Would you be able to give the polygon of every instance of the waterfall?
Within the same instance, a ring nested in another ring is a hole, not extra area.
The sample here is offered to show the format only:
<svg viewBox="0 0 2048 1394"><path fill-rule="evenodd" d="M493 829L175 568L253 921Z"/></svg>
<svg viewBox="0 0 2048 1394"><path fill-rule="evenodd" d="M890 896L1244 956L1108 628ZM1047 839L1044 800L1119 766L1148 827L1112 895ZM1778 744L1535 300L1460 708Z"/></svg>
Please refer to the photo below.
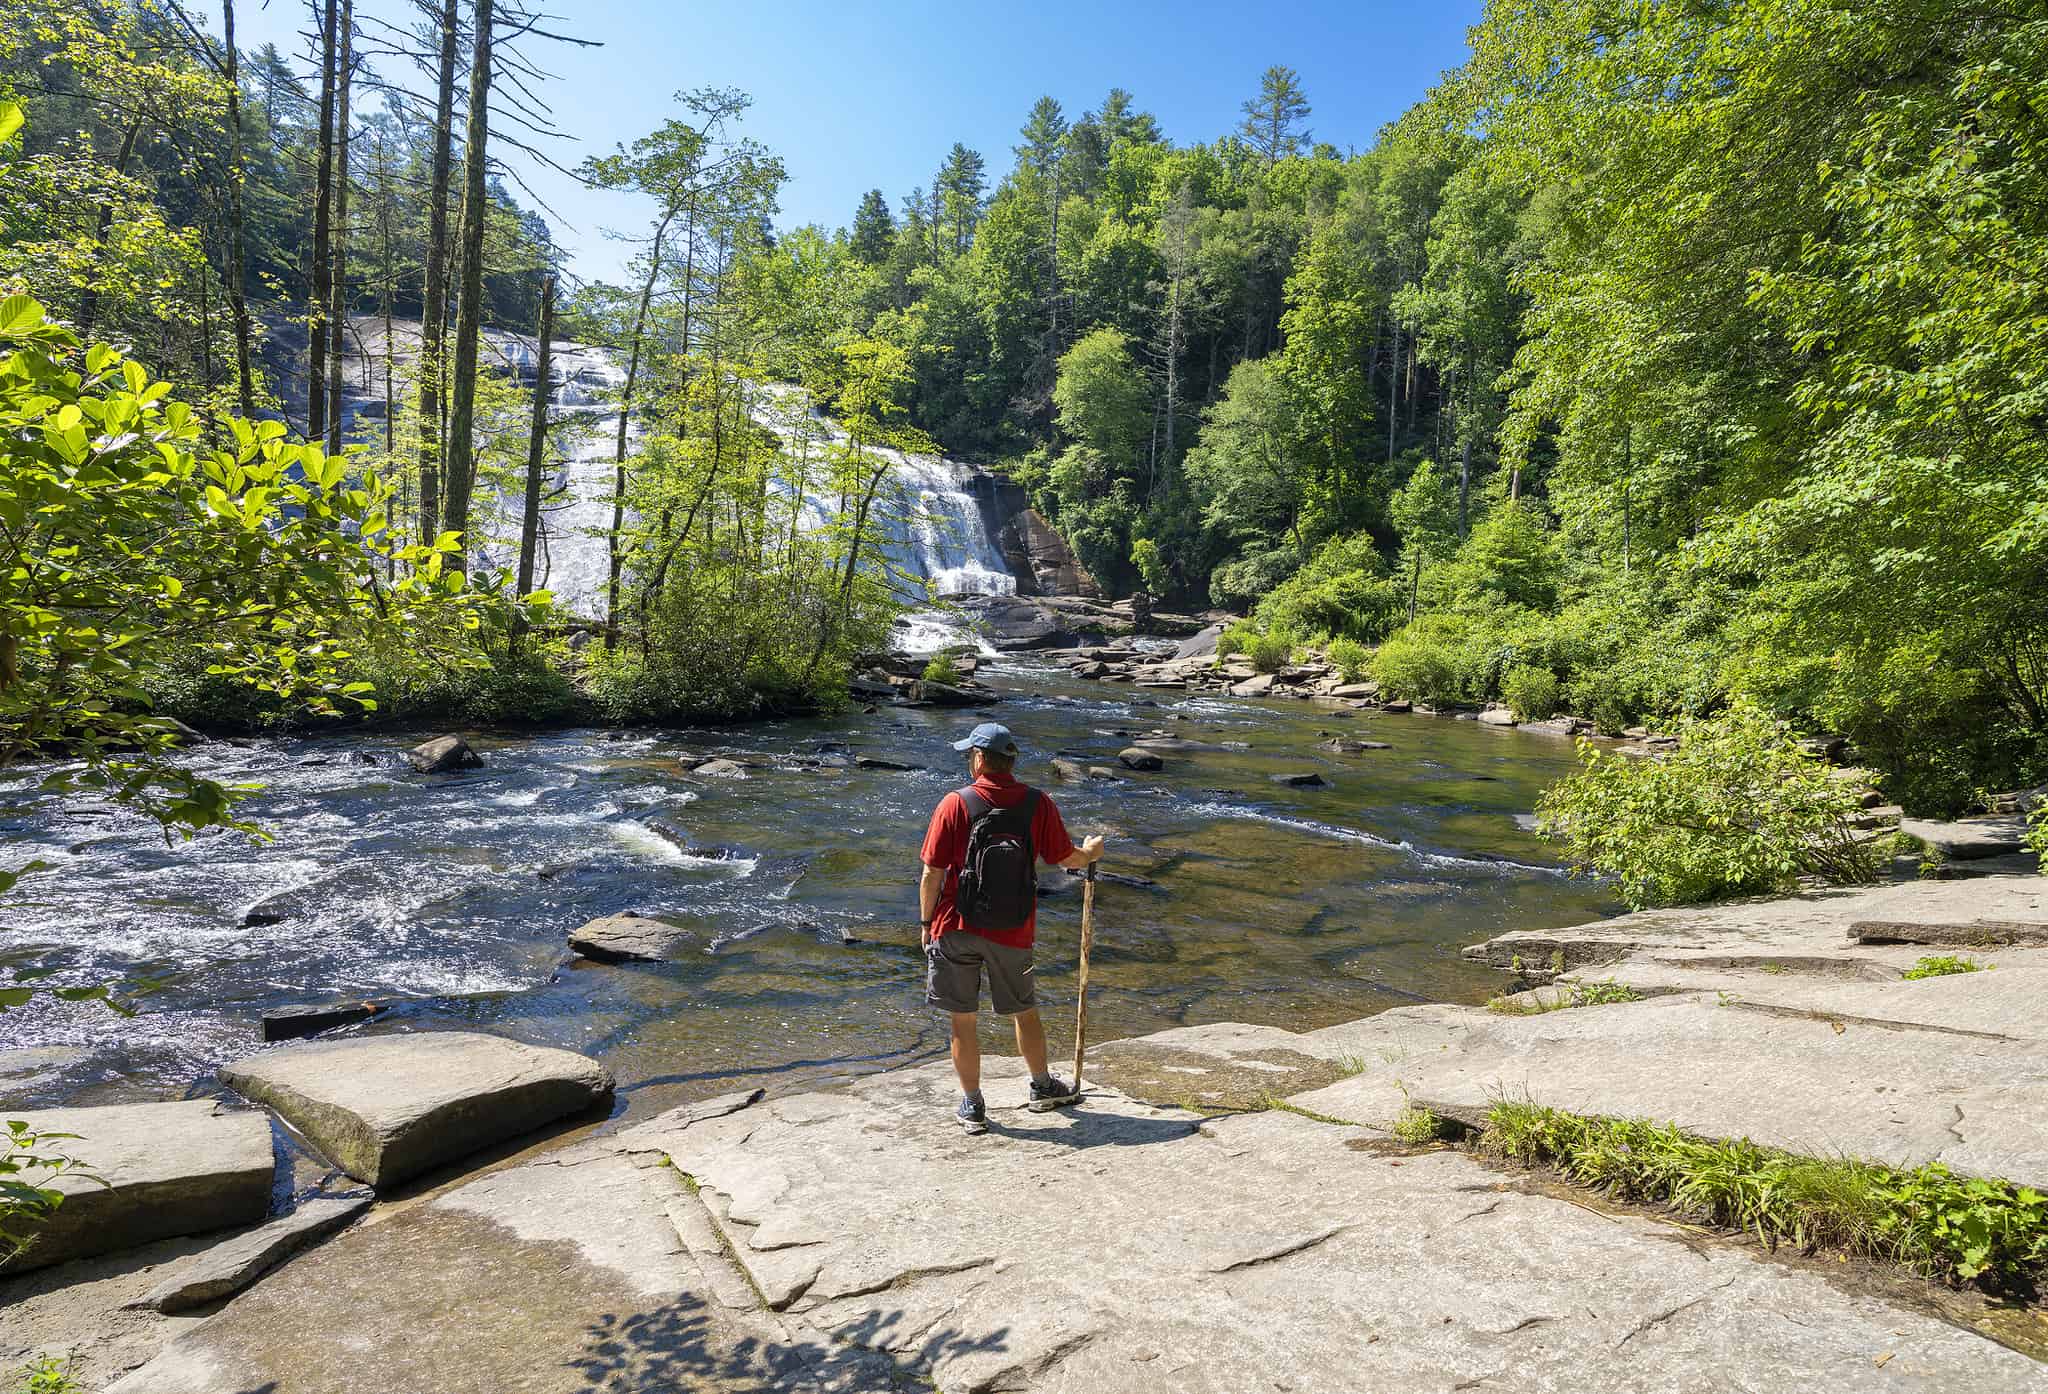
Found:
<svg viewBox="0 0 2048 1394"><path fill-rule="evenodd" d="M603 617L608 568L605 536L610 526L619 415L615 405L625 373L610 349L557 340L552 347L548 390L554 422L573 422L571 429L556 432L556 456L543 486L542 521L536 581L551 592L558 608L591 619ZM974 467L939 456L873 449L890 467L869 517L873 535L906 604L921 608L931 596L1016 593L1017 583L988 527L977 487L990 484ZM502 494L479 489L471 554L482 568L515 568L522 497L517 486ZM814 411L799 387L773 383L760 389L753 417L787 442L807 430L814 444L847 440L838 425ZM484 362L531 386L537 364L536 342L529 336L486 330ZM347 399L350 417L381 411L381 390L369 392L375 375L363 363L362 383ZM805 503L804 519L815 528L834 521L836 501L810 499ZM938 647L940 629L957 640L958 630L931 620L917 626L919 647ZM418 324L395 325L404 363L418 346ZM381 352L381 322L364 317L357 342L377 341L370 358ZM629 425L629 458L640 430Z"/></svg>

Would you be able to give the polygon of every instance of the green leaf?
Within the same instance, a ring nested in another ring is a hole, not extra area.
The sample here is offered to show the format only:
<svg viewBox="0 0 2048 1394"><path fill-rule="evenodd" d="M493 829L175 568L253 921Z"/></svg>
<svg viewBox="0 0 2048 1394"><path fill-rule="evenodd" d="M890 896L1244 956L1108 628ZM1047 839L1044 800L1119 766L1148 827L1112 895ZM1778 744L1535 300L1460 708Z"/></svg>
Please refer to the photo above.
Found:
<svg viewBox="0 0 2048 1394"><path fill-rule="evenodd" d="M16 101L0 101L0 145L7 143L24 126L26 117L23 107Z"/></svg>

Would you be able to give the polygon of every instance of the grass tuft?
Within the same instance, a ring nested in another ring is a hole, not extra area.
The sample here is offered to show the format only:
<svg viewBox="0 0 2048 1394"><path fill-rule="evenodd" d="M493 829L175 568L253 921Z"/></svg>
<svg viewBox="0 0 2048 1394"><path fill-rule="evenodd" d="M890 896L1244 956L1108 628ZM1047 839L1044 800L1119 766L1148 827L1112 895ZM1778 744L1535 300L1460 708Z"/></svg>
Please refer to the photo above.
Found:
<svg viewBox="0 0 2048 1394"><path fill-rule="evenodd" d="M1445 1132L1443 1121L1434 1111L1411 1103L1392 1121L1389 1130L1396 1139L1414 1145L1423 1145L1438 1141Z"/></svg>
<svg viewBox="0 0 2048 1394"><path fill-rule="evenodd" d="M1915 980L1976 972L1986 967L1970 959L1957 956L1936 955L1921 957L1913 967L1904 971L1902 977L1906 980Z"/></svg>
<svg viewBox="0 0 2048 1394"><path fill-rule="evenodd" d="M1642 994L1629 985L1610 979L1593 982L1571 982L1567 993L1548 1000L1517 1001L1507 996L1497 996L1489 999L1485 1005L1487 1010L1504 1015L1533 1015L1574 1008L1641 1001Z"/></svg>
<svg viewBox="0 0 2048 1394"><path fill-rule="evenodd" d="M2048 1275L2048 1195L2001 1181L1959 1176L1937 1163L1906 1170L1857 1160L1803 1158L1750 1142L1701 1139L1648 1121L1583 1117L1523 1101L1500 1100L1492 1106L1479 1150L1512 1161L1553 1166L1566 1178L1626 1200L1666 1206L1687 1219L1753 1234L1768 1247L1788 1242L1804 1251L1839 1249L1951 1282L1977 1282L1994 1291L2028 1294Z"/></svg>

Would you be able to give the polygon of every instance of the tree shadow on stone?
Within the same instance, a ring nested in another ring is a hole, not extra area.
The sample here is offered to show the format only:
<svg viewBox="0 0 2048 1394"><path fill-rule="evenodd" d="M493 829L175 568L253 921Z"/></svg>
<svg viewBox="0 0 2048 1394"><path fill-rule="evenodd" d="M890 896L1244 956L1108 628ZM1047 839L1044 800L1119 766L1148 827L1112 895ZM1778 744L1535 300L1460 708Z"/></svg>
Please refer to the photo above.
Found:
<svg viewBox="0 0 2048 1394"><path fill-rule="evenodd" d="M835 1394L884 1394L930 1388L928 1373L939 1360L975 1353L999 1353L1006 1348L1007 1328L971 1338L951 1328L927 1333L913 1347L891 1354L907 1316L901 1311L872 1313L833 1331L830 1341L777 1341L738 1330L748 1316L721 1317L702 1299L686 1292L661 1309L624 1316L606 1314L587 1330L583 1352L568 1362L590 1392L718 1390L722 1394L796 1394L829 1388Z"/></svg>

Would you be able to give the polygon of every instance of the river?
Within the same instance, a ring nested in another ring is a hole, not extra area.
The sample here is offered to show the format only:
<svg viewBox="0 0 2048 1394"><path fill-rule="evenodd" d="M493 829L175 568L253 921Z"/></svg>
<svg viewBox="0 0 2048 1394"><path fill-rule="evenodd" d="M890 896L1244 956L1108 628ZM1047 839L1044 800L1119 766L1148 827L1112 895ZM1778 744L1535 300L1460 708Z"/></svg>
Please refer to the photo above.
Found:
<svg viewBox="0 0 2048 1394"><path fill-rule="evenodd" d="M918 840L931 805L962 778L949 742L988 712L889 709L712 731L471 733L487 764L462 776L416 776L402 758L419 733L205 745L196 754L207 775L265 786L246 807L270 841L221 832L171 844L133 815L44 795L26 770L0 781L0 864L48 861L7 899L0 966L61 963L59 982L145 981L137 1017L46 999L0 1017L0 1100L16 1106L173 1097L208 1091L218 1065L257 1048L260 1013L285 1004L369 995L402 1003L358 1032L470 1027L592 1053L618 1074L621 1110L634 1113L749 1084L786 1087L929 1058L943 1050L944 1030L921 1000L921 957L910 941ZM1020 774L1043 780L1049 752L1068 751L1109 763L1131 734L1152 730L1222 748L1167 756L1167 770L1114 783L1051 786L1073 832L1108 834L1108 868L1159 883L1099 887L1090 1021L1097 1040L1222 1019L1309 1028L1420 1000L1478 1001L1501 986L1497 975L1460 960L1459 947L1503 930L1580 922L1616 908L1603 888L1560 875L1547 848L1516 819L1570 762L1569 743L1445 719L1337 711L1299 701L1166 696L1161 706L1025 658L986 665L1027 755ZM564 936L589 919L630 909L694 926L702 950L671 964L603 966L569 958ZM1056 1042L1070 1030L1080 895L1072 890L1042 905L1039 980ZM745 782L688 778L678 753L741 755L762 766ZM872 755L927 768L905 772L805 767L821 755ZM1338 756L1315 749L1324 731L1385 739L1394 749ZM1318 769L1333 787L1292 789L1271 775Z"/></svg>

